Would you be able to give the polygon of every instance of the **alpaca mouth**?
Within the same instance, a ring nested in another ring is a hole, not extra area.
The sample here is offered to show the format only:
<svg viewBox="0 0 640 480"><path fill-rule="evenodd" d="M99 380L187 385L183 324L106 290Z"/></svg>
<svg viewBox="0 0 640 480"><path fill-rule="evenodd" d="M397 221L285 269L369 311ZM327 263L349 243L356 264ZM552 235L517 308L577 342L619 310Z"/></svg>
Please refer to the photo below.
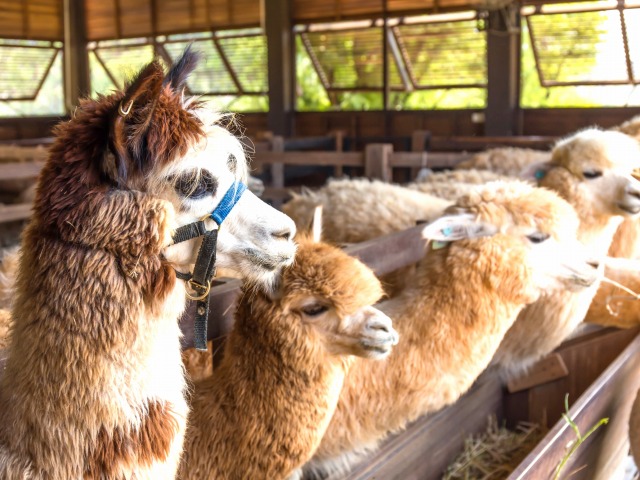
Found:
<svg viewBox="0 0 640 480"><path fill-rule="evenodd" d="M247 249L245 252L247 256L252 264L270 272L274 272L290 264L293 259L293 255L266 255L254 249Z"/></svg>
<svg viewBox="0 0 640 480"><path fill-rule="evenodd" d="M631 215L636 215L636 214L640 213L640 205L630 205L622 203L618 203L618 208Z"/></svg>

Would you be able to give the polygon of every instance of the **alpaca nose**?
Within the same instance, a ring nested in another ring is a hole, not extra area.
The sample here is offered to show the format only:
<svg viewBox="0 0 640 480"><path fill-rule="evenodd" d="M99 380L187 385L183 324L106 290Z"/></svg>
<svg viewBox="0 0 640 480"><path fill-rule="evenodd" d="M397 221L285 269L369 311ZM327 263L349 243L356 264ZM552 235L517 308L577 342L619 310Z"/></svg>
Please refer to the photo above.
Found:
<svg viewBox="0 0 640 480"><path fill-rule="evenodd" d="M588 260L587 263L590 266L595 269L598 269L600 266L600 262L597 260Z"/></svg>
<svg viewBox="0 0 640 480"><path fill-rule="evenodd" d="M295 233L295 229L291 227L288 226L272 232L271 231L271 236L277 240L279 240L290 241L293 237Z"/></svg>

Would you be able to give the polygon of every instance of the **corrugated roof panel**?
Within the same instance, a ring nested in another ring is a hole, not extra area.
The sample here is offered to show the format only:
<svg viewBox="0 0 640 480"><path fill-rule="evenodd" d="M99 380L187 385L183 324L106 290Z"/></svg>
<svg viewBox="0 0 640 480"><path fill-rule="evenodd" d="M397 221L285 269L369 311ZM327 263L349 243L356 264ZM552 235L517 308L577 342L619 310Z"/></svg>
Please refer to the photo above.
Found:
<svg viewBox="0 0 640 480"><path fill-rule="evenodd" d="M1 45L0 52L3 66L0 70L0 98L3 100L35 98L39 86L48 72L49 67L59 50L54 48L35 48L23 46L13 46Z"/></svg>
<svg viewBox="0 0 640 480"><path fill-rule="evenodd" d="M406 60L407 67L417 86L426 87L433 87L451 85L461 86L468 85L485 85L487 80L486 59L486 33L478 30L476 21L461 21L459 22L433 23L402 25L395 28L400 46Z"/></svg>
<svg viewBox="0 0 640 480"><path fill-rule="evenodd" d="M268 91L268 80L266 36L262 35L255 36L220 38L219 43L237 77L240 84L244 92L259 93L264 93Z"/></svg>
<svg viewBox="0 0 640 480"><path fill-rule="evenodd" d="M563 83L622 81L628 79L622 38L619 12L615 10L562 14L534 15L527 17L533 41L534 50L537 54L543 85Z"/></svg>
<svg viewBox="0 0 640 480"><path fill-rule="evenodd" d="M310 32L304 34L321 69L321 74L326 80L331 89L383 88L383 71L382 30L379 26L366 29L333 31L327 32Z"/></svg>

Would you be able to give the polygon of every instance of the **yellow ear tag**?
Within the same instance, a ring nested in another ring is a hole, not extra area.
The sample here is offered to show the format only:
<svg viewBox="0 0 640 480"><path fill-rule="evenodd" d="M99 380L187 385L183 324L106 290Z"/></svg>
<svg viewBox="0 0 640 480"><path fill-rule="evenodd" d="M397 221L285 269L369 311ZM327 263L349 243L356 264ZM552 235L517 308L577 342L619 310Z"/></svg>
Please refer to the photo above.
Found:
<svg viewBox="0 0 640 480"><path fill-rule="evenodd" d="M431 244L431 246L432 250L436 250L441 249L447 246L450 242L437 240L433 240Z"/></svg>

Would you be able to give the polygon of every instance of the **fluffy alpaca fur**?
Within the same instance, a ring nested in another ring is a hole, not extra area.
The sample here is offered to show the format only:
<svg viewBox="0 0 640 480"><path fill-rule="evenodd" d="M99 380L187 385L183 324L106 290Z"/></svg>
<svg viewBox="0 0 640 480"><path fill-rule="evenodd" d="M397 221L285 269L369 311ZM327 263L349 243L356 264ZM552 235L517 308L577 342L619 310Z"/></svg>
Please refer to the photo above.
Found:
<svg viewBox="0 0 640 480"><path fill-rule="evenodd" d="M470 170L458 170L435 172L429 174L425 176L419 181L407 185L407 188L448 200L454 201L459 197L468 193L477 185L499 180L510 180L513 178L487 170Z"/></svg>
<svg viewBox="0 0 640 480"><path fill-rule="evenodd" d="M640 300L629 293L610 283L602 282L590 305L584 321L590 323L620 328L630 328L640 324ZM605 263L605 276L636 292L640 292L640 260L633 259L606 258Z"/></svg>
<svg viewBox="0 0 640 480"><path fill-rule="evenodd" d="M174 478L178 466L186 425L187 407L177 319L185 307L185 284L176 280L175 268L188 268L197 249L197 241L168 248L173 230L195 220L214 208L228 187L246 175L246 162L239 142L209 117L201 104L182 95L187 75L196 67L197 55L187 51L166 75L158 61L147 65L125 91L82 102L72 119L55 127L56 138L40 177L32 217L24 231L7 362L0 384L0 479L145 479ZM218 258L249 265L253 257L272 262L273 271L291 261L294 244L282 237L293 234L291 221L271 208L258 209L258 200L246 191L240 202L251 212L251 220L239 219L238 206L218 238ZM244 247L232 248L233 232L251 232L239 229L242 222L253 228L259 241L247 238L256 245L252 254L231 256ZM221 187L195 198L183 188L185 176L198 183L205 174L213 177L206 185ZM264 267L254 278L260 280ZM270 255L282 255L278 262ZM269 280L276 273L264 273Z"/></svg>
<svg viewBox="0 0 640 480"><path fill-rule="evenodd" d="M9 342L9 334L12 321L11 314L10 310L4 309L0 309L0 349L3 349L7 347ZM1 376L1 369L0 371L0 378Z"/></svg>
<svg viewBox="0 0 640 480"><path fill-rule="evenodd" d="M639 390L632 407L629 423L629 433L630 449L636 465L640 467L640 392Z"/></svg>
<svg viewBox="0 0 640 480"><path fill-rule="evenodd" d="M10 309L12 304L12 300L15 294L15 279L17 274L19 259L19 245L17 245L12 247L4 249L0 255L0 308L5 309Z"/></svg>
<svg viewBox="0 0 640 480"><path fill-rule="evenodd" d="M625 122L611 129L621 132L630 136L640 141L640 115L638 115Z"/></svg>
<svg viewBox="0 0 640 480"><path fill-rule="evenodd" d="M640 211L640 183L631 176L632 171L640 165L640 145L626 135L616 132L587 129L559 142L553 151L552 158L548 164L540 166L547 170L538 185L555 191L575 207L580 221L579 240L591 249L594 260L605 256L615 232L625 216L629 216ZM495 361L514 374L526 368L559 345L582 321L599 286L595 284L591 288L578 292L564 291L547 295L525 309L507 334L495 357Z"/></svg>
<svg viewBox="0 0 640 480"><path fill-rule="evenodd" d="M592 283L596 277L596 269L586 263L586 253L576 240L577 218L571 206L551 192L519 182L489 184L458 200L455 209L456 215L438 220L426 228L428 238L443 240L460 235L448 243L434 245L419 265L413 289L407 291L400 297L380 305L380 309L394 319L394 325L400 334L400 341L386 361L369 364L356 360L346 378L337 409L314 459L305 468L306 478L323 477L328 471L341 470L360 455L374 448L390 433L401 429L420 415L435 411L453 402L468 389L489 363L503 336L525 304L535 301L542 293L565 287L573 282Z"/></svg>
<svg viewBox="0 0 640 480"><path fill-rule="evenodd" d="M640 259L640 217L638 218L628 218L623 221L618 228L615 234L609 249L608 255L612 257L635 259Z"/></svg>
<svg viewBox="0 0 640 480"><path fill-rule="evenodd" d="M414 226L418 220L428 221L438 217L451 202L394 185L375 180L359 179L330 180L323 188L315 192L308 191L300 195L294 194L292 199L283 206L283 212L292 218L299 230L307 230L311 224L315 207L319 205L323 206L322 232L325 240L334 243L356 243Z"/></svg>
<svg viewBox="0 0 640 480"><path fill-rule="evenodd" d="M382 296L382 289L374 274L364 265L335 247L301 240L295 263L284 271L281 288L275 299L245 289L238 304L234 328L229 337L222 363L207 380L196 384L180 477L185 480L262 478L272 480L285 479L309 459L320 441L337 403L344 377L355 355L367 358L384 358L398 339L388 317L370 306Z"/></svg>
<svg viewBox="0 0 640 480"><path fill-rule="evenodd" d="M545 162L549 160L551 156L550 152L523 148L505 147L491 149L477 154L470 159L459 163L455 168L460 169L491 170L495 173L511 177L520 177L521 172L526 169L529 165L541 162Z"/></svg>

